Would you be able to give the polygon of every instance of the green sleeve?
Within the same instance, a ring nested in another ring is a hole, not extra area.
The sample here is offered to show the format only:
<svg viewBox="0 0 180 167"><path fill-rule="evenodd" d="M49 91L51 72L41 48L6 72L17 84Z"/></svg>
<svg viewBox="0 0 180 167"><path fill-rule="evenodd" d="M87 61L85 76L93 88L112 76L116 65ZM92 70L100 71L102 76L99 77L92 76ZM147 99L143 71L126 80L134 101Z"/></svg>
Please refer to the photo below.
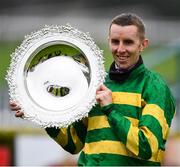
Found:
<svg viewBox="0 0 180 167"><path fill-rule="evenodd" d="M86 124L87 118L84 118L83 120L73 123L73 124L66 128L47 128L45 129L48 135L53 139L67 151L71 153L71 154L75 154L79 152L80 152L84 145L85 141L86 134L87 132L87 128Z"/></svg>
<svg viewBox="0 0 180 167"><path fill-rule="evenodd" d="M102 107L102 111L108 116L108 120L111 127L117 135L118 139L125 144L127 149L135 155L143 159L152 159L150 158L158 159L158 153L165 150L165 144L168 136L171 123L173 117L175 112L175 102L171 93L169 89L165 84L158 81L153 84L148 85L143 93L142 97L145 102L141 105L142 113L139 120L137 125L134 125L131 121L115 108L113 104L106 106ZM118 106L121 107L121 105Z"/></svg>

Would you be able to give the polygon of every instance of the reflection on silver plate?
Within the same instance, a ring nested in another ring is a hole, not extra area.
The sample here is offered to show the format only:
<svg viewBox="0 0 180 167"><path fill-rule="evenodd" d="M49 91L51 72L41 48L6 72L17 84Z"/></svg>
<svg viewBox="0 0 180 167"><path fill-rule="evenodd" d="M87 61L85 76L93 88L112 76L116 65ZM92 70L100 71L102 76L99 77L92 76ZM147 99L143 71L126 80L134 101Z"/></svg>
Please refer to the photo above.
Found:
<svg viewBox="0 0 180 167"><path fill-rule="evenodd" d="M46 26L42 29L27 36L22 43L11 56L11 61L6 78L8 82L10 99L17 102L21 107L25 114L24 118L35 122L43 127L66 127L74 122L87 116L89 111L95 103L95 93L98 86L104 82L105 74L102 52L97 46L89 35L88 33L84 33L68 25L63 26Z"/></svg>

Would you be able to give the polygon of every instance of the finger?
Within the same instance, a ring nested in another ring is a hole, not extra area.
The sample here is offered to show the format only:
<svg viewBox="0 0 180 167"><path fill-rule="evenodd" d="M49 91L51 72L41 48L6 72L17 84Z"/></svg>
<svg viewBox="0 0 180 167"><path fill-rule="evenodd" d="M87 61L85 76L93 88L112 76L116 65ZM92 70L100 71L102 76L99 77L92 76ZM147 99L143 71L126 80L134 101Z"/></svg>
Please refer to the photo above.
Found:
<svg viewBox="0 0 180 167"><path fill-rule="evenodd" d="M101 90L105 91L108 90L109 90L105 85L101 85Z"/></svg>
<svg viewBox="0 0 180 167"><path fill-rule="evenodd" d="M20 111L17 111L15 115L17 117L23 117L24 115L24 113Z"/></svg>
<svg viewBox="0 0 180 167"><path fill-rule="evenodd" d="M105 91L110 90L104 85L100 85L100 87L96 90L99 91Z"/></svg>
<svg viewBox="0 0 180 167"><path fill-rule="evenodd" d="M11 101L9 103L10 106L17 106L17 104L15 102Z"/></svg>
<svg viewBox="0 0 180 167"><path fill-rule="evenodd" d="M104 91L97 91L96 94L103 94L107 92Z"/></svg>
<svg viewBox="0 0 180 167"><path fill-rule="evenodd" d="M98 102L102 101L104 96L102 94L98 94L97 96L96 94L96 101Z"/></svg>
<svg viewBox="0 0 180 167"><path fill-rule="evenodd" d="M109 90L105 85L100 85L96 91L97 92Z"/></svg>
<svg viewBox="0 0 180 167"><path fill-rule="evenodd" d="M96 101L99 103L101 100L101 96L100 95L96 95Z"/></svg>
<svg viewBox="0 0 180 167"><path fill-rule="evenodd" d="M101 85L97 88L96 92L99 91L101 91Z"/></svg>
<svg viewBox="0 0 180 167"><path fill-rule="evenodd" d="M13 106L15 107L11 107L9 108L13 111L21 110L21 107L17 106Z"/></svg>
<svg viewBox="0 0 180 167"><path fill-rule="evenodd" d="M106 90L108 88L106 86L102 84L101 87L100 85L101 90Z"/></svg>
<svg viewBox="0 0 180 167"><path fill-rule="evenodd" d="M9 106L12 111L16 111L21 109L22 108L18 105L16 105L18 104L12 101L10 101L9 104Z"/></svg>
<svg viewBox="0 0 180 167"><path fill-rule="evenodd" d="M96 97L96 99L100 99L101 95L99 94L97 94Z"/></svg>

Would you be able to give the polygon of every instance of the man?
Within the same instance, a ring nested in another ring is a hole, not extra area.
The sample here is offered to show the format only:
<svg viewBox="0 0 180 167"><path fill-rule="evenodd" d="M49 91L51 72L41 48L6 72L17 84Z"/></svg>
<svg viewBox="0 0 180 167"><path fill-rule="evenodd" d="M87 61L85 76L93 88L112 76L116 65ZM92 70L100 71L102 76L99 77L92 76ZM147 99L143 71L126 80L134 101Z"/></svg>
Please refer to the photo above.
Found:
<svg viewBox="0 0 180 167"><path fill-rule="evenodd" d="M46 128L47 133L66 150L73 154L82 151L78 161L78 165L89 166L91 165L96 166L100 165L115 166L126 165L153 166L161 164L162 158L172 119L175 112L175 103L168 87L158 74L150 71L144 66L141 56L141 52L148 46L148 39L145 38L145 29L142 20L137 16L133 14L121 14L113 19L109 28L109 44L114 60L110 68L109 73L106 79L105 85L101 85L96 92L96 98L98 103L89 113L88 117L78 122L76 122L67 128L55 129L57 128ZM15 103L10 103L11 109L16 111L16 116L22 116L23 114Z"/></svg>

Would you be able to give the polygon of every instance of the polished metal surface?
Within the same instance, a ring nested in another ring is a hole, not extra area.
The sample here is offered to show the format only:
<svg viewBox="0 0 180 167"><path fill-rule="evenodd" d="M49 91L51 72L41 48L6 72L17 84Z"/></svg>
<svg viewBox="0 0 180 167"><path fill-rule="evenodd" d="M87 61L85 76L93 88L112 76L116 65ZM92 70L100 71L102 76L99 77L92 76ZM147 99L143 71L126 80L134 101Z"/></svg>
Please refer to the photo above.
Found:
<svg viewBox="0 0 180 167"><path fill-rule="evenodd" d="M27 36L19 48L18 47L11 56L12 57L7 76L8 86L9 84L10 99L17 102L21 107L25 114L24 118L32 121L44 127L66 127L72 123L85 117L96 102L95 97L96 90L99 85L103 83L105 75L102 52L97 46L89 35L78 30L68 25L64 26L47 26L43 29Z"/></svg>
<svg viewBox="0 0 180 167"><path fill-rule="evenodd" d="M65 43L64 41L51 42L41 47L39 52L34 54L34 53L30 56L25 65L24 72L24 81L26 86L25 88L28 93L29 97L38 105L46 110L51 110L60 112L61 110L65 110L80 102L85 96L87 92L90 81L90 69L89 65L88 60L81 50L69 43Z"/></svg>

